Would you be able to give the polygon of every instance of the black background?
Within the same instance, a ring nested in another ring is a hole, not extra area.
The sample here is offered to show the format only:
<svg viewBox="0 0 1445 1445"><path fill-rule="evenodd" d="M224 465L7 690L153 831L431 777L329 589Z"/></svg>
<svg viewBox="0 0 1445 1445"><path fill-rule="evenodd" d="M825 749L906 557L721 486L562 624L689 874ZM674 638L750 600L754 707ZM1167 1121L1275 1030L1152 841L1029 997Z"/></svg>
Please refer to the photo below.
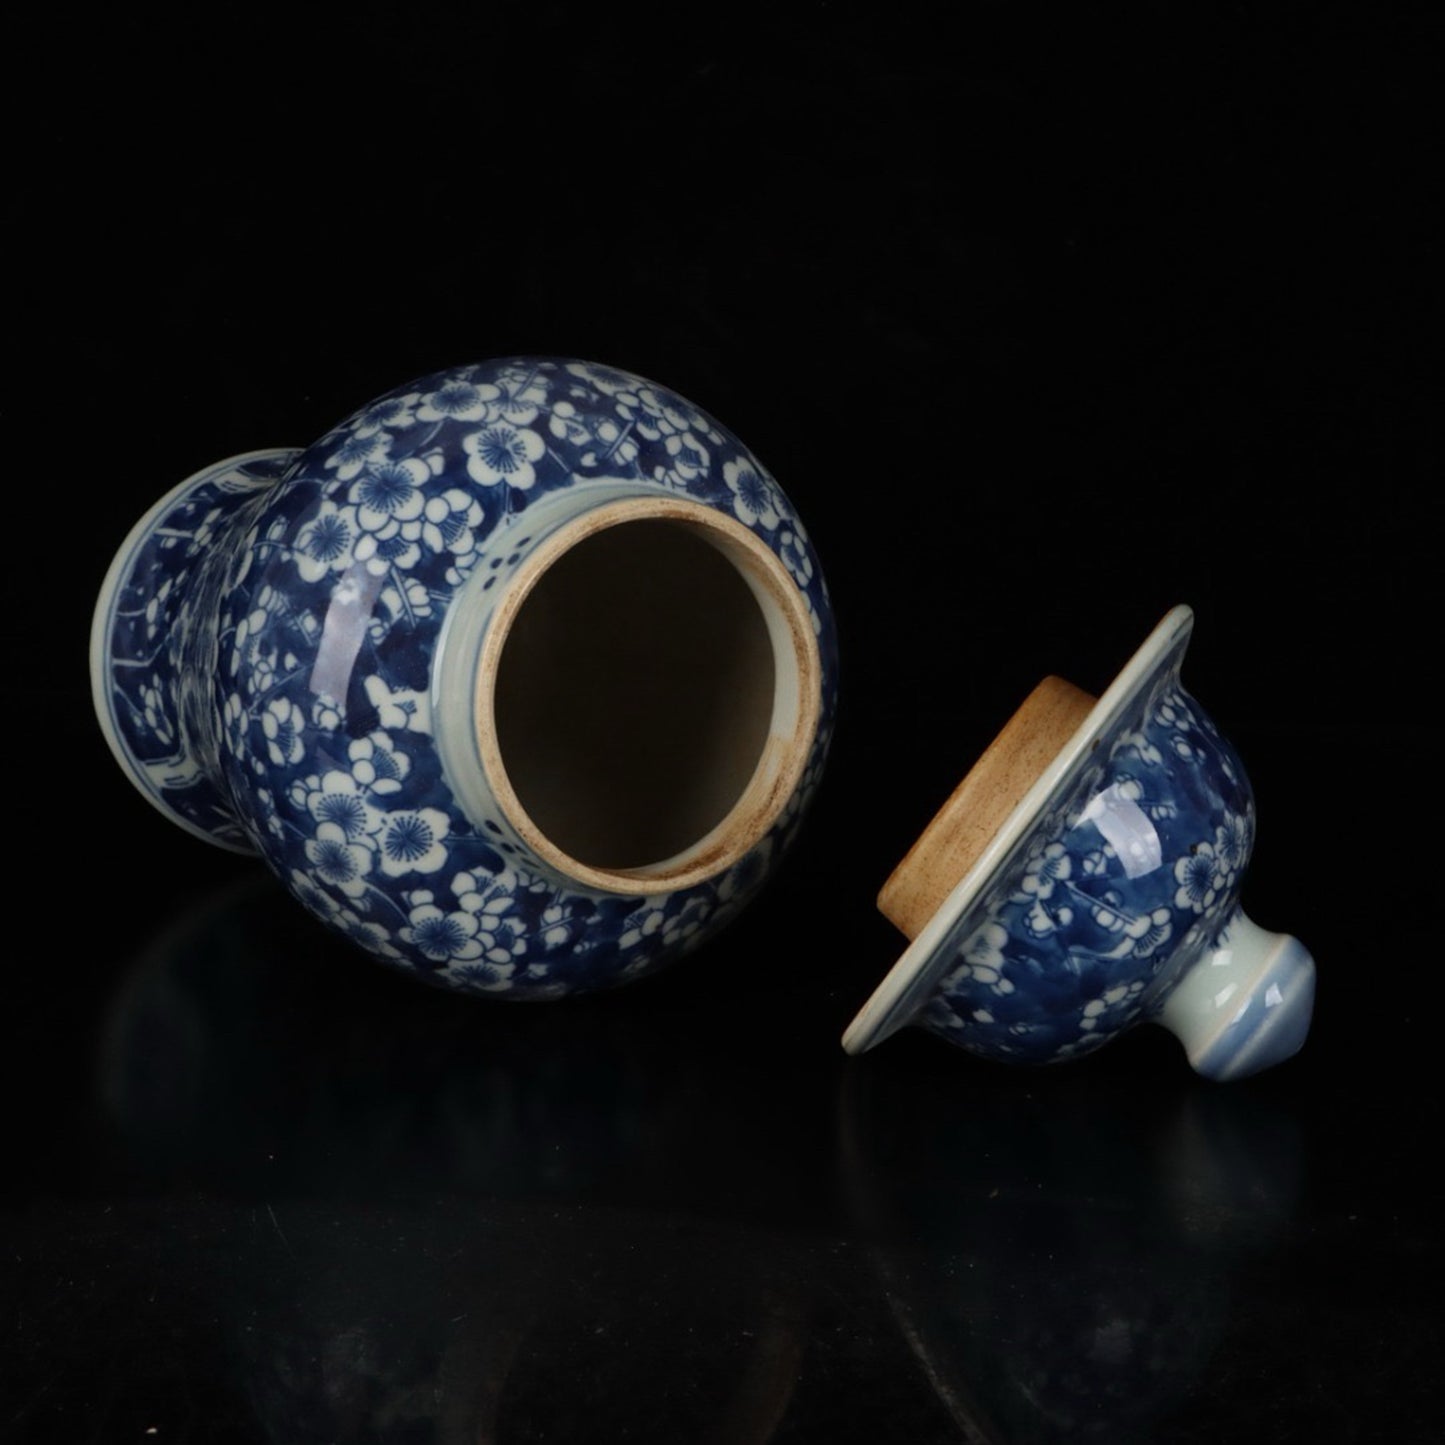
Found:
<svg viewBox="0 0 1445 1445"><path fill-rule="evenodd" d="M486 1398L498 1439L1423 1439L1439 1438L1438 806L1435 640L1439 375L1426 359L1439 322L1438 150L1430 140L1439 37L1408 12L1355 6L971 8L945 24L923 7L774 6L765 19L553 4L417 7L370 3L336 19L225 6L20 24L13 47L6 198L9 298L6 796L10 804L0 1437L30 1440L444 1440ZM85 659L90 606L112 552L153 499L210 460L268 445L304 445L377 392L445 365L516 353L585 357L655 377L744 438L789 493L824 559L843 648L840 731L810 827L762 900L706 952L666 976L601 1000L517 1010L434 996L347 953L246 862L198 845L146 806L115 769L92 719ZM1035 681L1053 671L1097 692L1172 604L1198 614L1184 679L1245 757L1261 807L1246 908L1311 945L1321 973L1314 1035L1289 1066L1228 1090L1194 1082L1169 1038L1145 1029L1068 1071L1012 1075L910 1034L851 1064L835 1040L898 951L870 899L913 836Z"/></svg>

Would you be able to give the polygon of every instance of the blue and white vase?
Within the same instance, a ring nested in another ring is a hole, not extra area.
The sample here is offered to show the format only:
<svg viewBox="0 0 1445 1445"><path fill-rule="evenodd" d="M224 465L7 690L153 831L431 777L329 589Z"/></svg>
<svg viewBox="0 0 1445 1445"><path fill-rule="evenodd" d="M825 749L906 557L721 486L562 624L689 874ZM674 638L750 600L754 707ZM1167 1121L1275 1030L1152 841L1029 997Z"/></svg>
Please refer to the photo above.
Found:
<svg viewBox="0 0 1445 1445"><path fill-rule="evenodd" d="M1181 1038L1194 1069L1214 1079L1242 1078L1294 1055L1308 1032L1315 989L1314 961L1297 939L1258 928L1239 907L1239 888L1255 839L1253 792L1236 753L1180 682L1179 669L1194 624L1191 610L1180 606L1167 615L1100 700L1052 678L1035 691L941 810L880 894L879 906L913 941L844 1034L844 1048L861 1053L906 1025L915 1024L990 1060L1044 1064L1086 1055L1140 1021L1158 1021Z"/></svg>
<svg viewBox="0 0 1445 1445"><path fill-rule="evenodd" d="M116 758L143 795L185 829L224 847L257 853L315 914L377 958L438 985L523 1000L599 989L644 974L702 942L749 898L791 838L823 765L836 701L836 639L819 561L788 500L748 449L706 414L661 386L613 369L564 359L507 359L435 373L379 397L306 449L253 452L202 470L157 502L118 551L97 602L91 652L96 711Z"/></svg>

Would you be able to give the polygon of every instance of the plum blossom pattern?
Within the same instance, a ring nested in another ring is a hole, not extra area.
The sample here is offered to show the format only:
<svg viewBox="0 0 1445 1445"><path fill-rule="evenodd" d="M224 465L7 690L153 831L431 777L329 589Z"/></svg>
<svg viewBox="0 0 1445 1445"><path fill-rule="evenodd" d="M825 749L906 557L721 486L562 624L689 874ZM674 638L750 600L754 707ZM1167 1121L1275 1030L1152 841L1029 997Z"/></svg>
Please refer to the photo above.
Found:
<svg viewBox="0 0 1445 1445"><path fill-rule="evenodd" d="M373 674L364 679L363 686L368 701L375 710L382 728L395 730L399 729L427 733L431 732L429 700L424 693L401 688L393 691L379 674Z"/></svg>
<svg viewBox="0 0 1445 1445"><path fill-rule="evenodd" d="M467 472L475 481L489 487L504 483L519 490L530 490L536 479L534 465L545 453L546 443L535 431L519 428L505 422L499 422L467 435L462 444L468 456Z"/></svg>
<svg viewBox="0 0 1445 1445"><path fill-rule="evenodd" d="M348 751L352 776L360 787L368 789L377 795L383 796L399 792L411 764L406 754L398 750L386 732L378 731L365 737L356 739L349 744Z"/></svg>
<svg viewBox="0 0 1445 1445"><path fill-rule="evenodd" d="M500 394L495 386L470 380L460 375L445 375L436 379L440 384L422 397L417 413L418 419L437 424L446 421L473 422L486 419L491 413L491 406Z"/></svg>
<svg viewBox="0 0 1445 1445"><path fill-rule="evenodd" d="M277 698L268 704L261 716L262 730L265 737L270 761L277 766L299 763L305 756L305 717L296 704L284 698Z"/></svg>
<svg viewBox="0 0 1445 1445"><path fill-rule="evenodd" d="M353 842L344 828L337 823L325 822L316 829L314 837L304 843L304 852L318 884L326 885L352 898L359 898L367 888L366 877L372 869L373 850L360 842Z"/></svg>
<svg viewBox="0 0 1445 1445"><path fill-rule="evenodd" d="M469 961L482 956L483 943L477 939L478 923L476 915L460 910L445 912L434 904L431 891L419 890L409 895L412 906L407 925L400 930L400 939L410 944L431 962L440 965Z"/></svg>
<svg viewBox="0 0 1445 1445"><path fill-rule="evenodd" d="M135 783L191 830L241 851L258 851L315 916L379 960L451 989L508 997L544 998L602 988L649 972L697 946L748 901L797 829L823 769L835 706L836 648L826 587L814 550L783 491L738 440L684 399L642 378L591 363L518 358L453 369L408 383L364 406L305 451L262 453L200 473L157 507L103 604L109 683L102 714ZM528 510L561 492L583 499L590 486L633 495L681 494L742 522L778 554L807 604L823 655L823 713L802 781L767 836L729 872L677 892L647 896L601 893L559 876L464 809L446 779L433 733L431 664L458 589L506 573L534 539Z"/></svg>
<svg viewBox="0 0 1445 1445"><path fill-rule="evenodd" d="M1177 649L1111 728L986 894L956 925L960 931L920 1023L988 1058L1045 1064L1087 1053L1157 1007L1180 971L1221 933L1237 904L1238 882L1252 846L1254 809L1247 779L1231 748L1179 684ZM1111 809L1133 808L1131 826L1152 828L1158 844L1157 862L1141 870L1135 856L1125 861L1107 831Z"/></svg>
<svg viewBox="0 0 1445 1445"><path fill-rule="evenodd" d="M1054 842L1042 847L1029 858L1020 886L1023 892L1041 901L1049 898L1054 894L1055 885L1066 882L1071 875L1072 869L1071 861L1062 843Z"/></svg>
<svg viewBox="0 0 1445 1445"><path fill-rule="evenodd" d="M362 410L354 419L353 434L363 439L375 435L384 430L399 431L409 428L414 424L416 403L421 399L414 393L386 396Z"/></svg>
<svg viewBox="0 0 1445 1445"><path fill-rule="evenodd" d="M410 873L433 873L446 866L448 853L445 843L451 825L445 812L431 808L392 812L382 818L377 834L381 868L387 875L400 876Z"/></svg>
<svg viewBox="0 0 1445 1445"><path fill-rule="evenodd" d="M357 507L357 522L367 533L387 535L395 525L418 518L426 503L422 487L429 477L429 470L425 462L415 458L405 459L367 468L350 488L349 499Z"/></svg>
<svg viewBox="0 0 1445 1445"><path fill-rule="evenodd" d="M297 569L305 582L321 582L332 570L342 570L351 565L353 551L359 536L356 508L352 506L341 507L329 500L322 504L320 511L298 533L295 549Z"/></svg>
<svg viewBox="0 0 1445 1445"><path fill-rule="evenodd" d="M710 469L711 457L706 447L691 433L673 433L663 437L665 461L654 468L654 477L680 490L689 490Z"/></svg>
<svg viewBox="0 0 1445 1445"><path fill-rule="evenodd" d="M477 546L477 531L484 515L481 505L466 492L454 487L441 495L432 495L425 504L421 536L433 553L449 552L455 557L465 557Z"/></svg>
<svg viewBox="0 0 1445 1445"><path fill-rule="evenodd" d="M341 829L349 841L358 841L372 837L378 832L381 824L381 813L367 798L365 793L350 773L334 770L320 779L313 777L292 784L292 797L303 804L317 824L332 824Z"/></svg>
<svg viewBox="0 0 1445 1445"><path fill-rule="evenodd" d="M724 464L724 479L732 495L732 508L738 519L750 526L760 525L769 530L777 529L779 519L779 512L773 501L776 488L745 459Z"/></svg>
<svg viewBox="0 0 1445 1445"><path fill-rule="evenodd" d="M385 429L365 433L356 430L342 440L326 459L324 465L329 469L334 469L336 477L341 481L349 481L357 476L367 467L384 463L392 440Z"/></svg>
<svg viewBox="0 0 1445 1445"><path fill-rule="evenodd" d="M1174 899L1176 907L1188 909L1197 914L1203 914L1212 908L1218 893L1218 871L1212 847L1209 843L1196 843L1188 854L1177 860L1173 874L1178 885Z"/></svg>

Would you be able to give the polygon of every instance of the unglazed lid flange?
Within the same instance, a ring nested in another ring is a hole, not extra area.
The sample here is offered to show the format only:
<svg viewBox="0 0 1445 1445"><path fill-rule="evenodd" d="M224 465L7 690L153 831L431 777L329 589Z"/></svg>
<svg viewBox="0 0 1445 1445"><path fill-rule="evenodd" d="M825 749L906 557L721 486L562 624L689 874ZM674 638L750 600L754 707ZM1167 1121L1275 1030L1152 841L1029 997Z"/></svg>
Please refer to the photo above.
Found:
<svg viewBox="0 0 1445 1445"><path fill-rule="evenodd" d="M954 962L974 914L999 876L1026 846L1036 824L1120 718L1186 647L1194 623L1191 608L1180 606L1170 610L1093 706L1087 695L1056 679L1047 679L1022 706L937 815L880 893L879 907L913 938L910 944L845 1031L842 1042L848 1053L863 1053L912 1021Z"/></svg>

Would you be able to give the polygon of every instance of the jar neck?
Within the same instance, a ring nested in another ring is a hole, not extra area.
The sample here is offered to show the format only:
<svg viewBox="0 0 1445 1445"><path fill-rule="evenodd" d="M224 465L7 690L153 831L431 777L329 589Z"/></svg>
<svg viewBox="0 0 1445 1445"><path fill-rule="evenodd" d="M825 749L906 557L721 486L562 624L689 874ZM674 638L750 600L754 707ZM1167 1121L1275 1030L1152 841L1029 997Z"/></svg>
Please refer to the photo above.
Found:
<svg viewBox="0 0 1445 1445"><path fill-rule="evenodd" d="M98 722L125 774L152 804L185 830L234 851L253 852L218 767L217 719L208 686L215 673L219 601L241 537L299 452L289 449L267 449L230 458L199 471L168 492L138 522L115 555L97 600L91 635L92 691Z"/></svg>

